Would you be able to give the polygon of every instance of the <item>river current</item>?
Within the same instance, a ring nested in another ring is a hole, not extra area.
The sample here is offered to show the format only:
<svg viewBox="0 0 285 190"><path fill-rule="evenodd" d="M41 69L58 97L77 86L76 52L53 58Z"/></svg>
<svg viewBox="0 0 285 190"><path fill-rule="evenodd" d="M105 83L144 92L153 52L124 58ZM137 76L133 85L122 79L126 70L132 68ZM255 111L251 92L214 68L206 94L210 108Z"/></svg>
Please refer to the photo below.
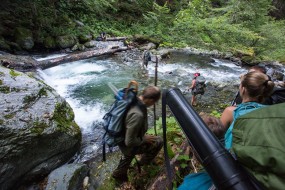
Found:
<svg viewBox="0 0 285 190"><path fill-rule="evenodd" d="M125 87L131 79L140 82L139 91L149 84L154 84L155 64L150 62L146 70L142 69L140 63L124 62L116 56L109 57L97 57L89 59L67 63L43 70L38 70L38 74L45 82L56 90L70 105L73 109L75 114L75 120L82 130L83 139L81 151L76 158L76 162L84 162L99 154L101 150L101 137L103 133L102 129L97 127L102 120L103 116L114 100L112 90L108 87L108 83L111 83L119 89ZM199 72L205 77L208 83L219 85L237 85L239 82L239 76L247 70L238 66L232 62L195 55L179 54L173 54L168 60L159 61L157 69L158 73L158 85L162 88L178 87L184 92L190 84L194 73ZM43 58L36 58L43 60L62 55L53 55Z"/></svg>

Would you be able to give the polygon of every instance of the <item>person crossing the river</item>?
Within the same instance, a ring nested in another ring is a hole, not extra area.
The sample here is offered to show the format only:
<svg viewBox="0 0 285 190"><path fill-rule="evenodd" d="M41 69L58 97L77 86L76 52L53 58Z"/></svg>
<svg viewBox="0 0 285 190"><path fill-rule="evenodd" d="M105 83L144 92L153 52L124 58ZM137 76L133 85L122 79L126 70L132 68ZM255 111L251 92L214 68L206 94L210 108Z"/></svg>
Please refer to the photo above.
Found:
<svg viewBox="0 0 285 190"><path fill-rule="evenodd" d="M151 52L147 50L146 49L143 53L142 60L143 58L143 64L142 62L143 69L144 67L147 68L148 64L149 61L151 61Z"/></svg>
<svg viewBox="0 0 285 190"><path fill-rule="evenodd" d="M205 81L206 81L204 77L200 75L201 74L197 72L195 73L194 74L194 79L193 77L191 85L188 90L191 89L192 98L191 99L191 105L193 106L197 106L197 101L196 96L199 94L203 95L205 91L206 86Z"/></svg>

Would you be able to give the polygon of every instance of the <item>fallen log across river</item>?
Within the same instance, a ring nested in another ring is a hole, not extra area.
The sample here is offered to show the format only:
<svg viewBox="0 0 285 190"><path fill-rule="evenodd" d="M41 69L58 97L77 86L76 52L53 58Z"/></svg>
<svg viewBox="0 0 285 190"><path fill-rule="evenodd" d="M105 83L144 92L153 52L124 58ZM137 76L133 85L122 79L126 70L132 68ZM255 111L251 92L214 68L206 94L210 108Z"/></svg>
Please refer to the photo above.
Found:
<svg viewBox="0 0 285 190"><path fill-rule="evenodd" d="M49 68L52 67L65 63L75 61L86 59L97 56L114 54L114 53L127 50L131 48L127 47L121 47L113 46L109 48L91 50L78 53L72 53L65 56L59 57L52 59L40 61L37 62L37 67L43 69Z"/></svg>

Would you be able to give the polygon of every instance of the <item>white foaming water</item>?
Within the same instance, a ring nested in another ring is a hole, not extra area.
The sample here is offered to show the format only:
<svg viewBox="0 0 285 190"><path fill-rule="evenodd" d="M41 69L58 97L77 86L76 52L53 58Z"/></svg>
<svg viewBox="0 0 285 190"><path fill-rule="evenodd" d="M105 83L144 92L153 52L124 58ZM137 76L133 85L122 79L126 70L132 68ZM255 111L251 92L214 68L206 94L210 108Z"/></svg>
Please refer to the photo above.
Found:
<svg viewBox="0 0 285 190"><path fill-rule="evenodd" d="M236 65L231 62L224 62L220 60L214 59L215 61L214 63L210 63L202 66L197 69L196 67L191 64L181 63L183 64L158 64L158 68L157 69L159 74L168 74L172 73L184 78L186 77L190 80L192 79L195 72L199 72L201 75L205 77L207 81L211 82L224 84L225 83L229 83L238 84L239 82L239 78L240 74L245 73L246 71L247 70ZM148 71L150 76L153 76L155 72L155 65L154 63L150 63L148 67ZM168 75L166 79L167 80L174 80L174 76L172 77Z"/></svg>
<svg viewBox="0 0 285 190"><path fill-rule="evenodd" d="M57 54L49 55L45 57L39 57L41 58L34 57L34 59L37 59L35 60L40 61L52 59L65 56L69 54L62 53L64 54Z"/></svg>
<svg viewBox="0 0 285 190"><path fill-rule="evenodd" d="M101 122L102 120L102 116L104 115L103 104L99 102L94 103L96 104L82 106L82 105L80 102L73 99L67 98L66 100L68 101L70 105L73 109L75 113L75 119L76 123L80 126L83 131L83 133L90 133L92 129L92 125L96 119L97 122Z"/></svg>
<svg viewBox="0 0 285 190"><path fill-rule="evenodd" d="M106 67L100 65L96 65L91 63L86 63L82 65L78 65L72 66L71 71L74 74L82 74L90 72L101 72L107 69Z"/></svg>
<svg viewBox="0 0 285 190"><path fill-rule="evenodd" d="M238 66L234 64L231 62L222 61L217 59L213 59L216 61L210 64L215 67L219 67L223 66L236 69L241 69L240 66Z"/></svg>
<svg viewBox="0 0 285 190"><path fill-rule="evenodd" d="M99 118L95 120L99 121L102 117L103 113L103 104L99 102L93 103L91 105L87 104L83 104L77 99L70 97L73 88L79 85L83 85L87 83L92 80L96 79L96 75L89 75L85 73L92 72L101 72L107 69L105 66L93 64L89 62L83 61L78 61L71 63L65 64L50 68L43 71L41 70L38 71L39 75L44 79L46 83L52 87L63 97L64 97L73 109L75 114L75 120L82 129L87 132L91 130L92 124L94 122L94 118Z"/></svg>

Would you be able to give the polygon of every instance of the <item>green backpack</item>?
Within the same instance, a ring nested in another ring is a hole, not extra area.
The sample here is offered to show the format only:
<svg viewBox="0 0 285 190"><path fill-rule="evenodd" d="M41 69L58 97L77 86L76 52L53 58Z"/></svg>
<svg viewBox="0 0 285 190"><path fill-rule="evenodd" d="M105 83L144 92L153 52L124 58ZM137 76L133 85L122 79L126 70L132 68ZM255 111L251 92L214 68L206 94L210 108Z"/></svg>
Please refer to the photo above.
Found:
<svg viewBox="0 0 285 190"><path fill-rule="evenodd" d="M258 109L240 117L236 121L232 132L233 134L233 141L232 150L235 154L239 162L267 189L285 189L285 103L282 103Z"/></svg>

